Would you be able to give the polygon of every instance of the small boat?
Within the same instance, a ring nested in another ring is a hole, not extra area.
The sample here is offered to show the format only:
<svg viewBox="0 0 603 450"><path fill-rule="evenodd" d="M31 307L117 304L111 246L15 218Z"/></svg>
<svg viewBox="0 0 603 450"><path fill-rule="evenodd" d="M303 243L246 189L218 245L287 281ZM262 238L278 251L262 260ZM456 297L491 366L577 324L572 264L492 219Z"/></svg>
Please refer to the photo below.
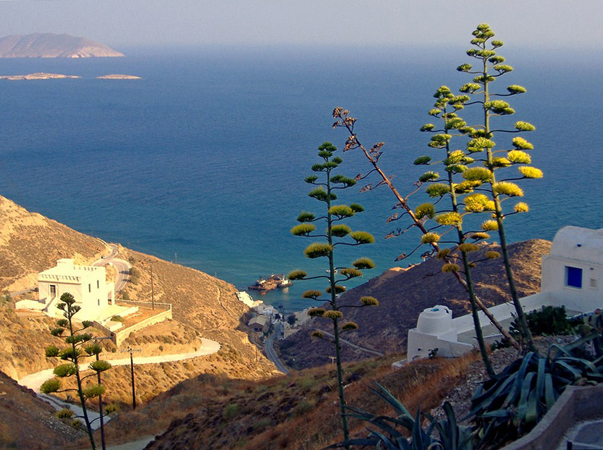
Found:
<svg viewBox="0 0 603 450"><path fill-rule="evenodd" d="M288 288L293 284L291 280L287 279L283 274L272 274L266 278L261 277L252 285L248 286L248 289L252 290L256 290L263 291L262 294L268 291L273 290L279 288Z"/></svg>

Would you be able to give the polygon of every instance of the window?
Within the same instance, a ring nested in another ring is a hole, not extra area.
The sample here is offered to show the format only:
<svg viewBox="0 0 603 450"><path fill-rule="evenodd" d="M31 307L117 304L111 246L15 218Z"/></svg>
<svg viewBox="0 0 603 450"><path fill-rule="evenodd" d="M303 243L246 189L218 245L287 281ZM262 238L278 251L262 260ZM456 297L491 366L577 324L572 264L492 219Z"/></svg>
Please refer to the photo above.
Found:
<svg viewBox="0 0 603 450"><path fill-rule="evenodd" d="M89 284L89 292L91 292L91 284Z"/></svg>
<svg viewBox="0 0 603 450"><path fill-rule="evenodd" d="M55 298L57 294L57 292L56 285L50 285L50 296L51 298Z"/></svg>
<svg viewBox="0 0 603 450"><path fill-rule="evenodd" d="M568 266L566 266L566 286L572 287L580 289L582 288L582 275L583 271L581 268L577 268Z"/></svg>
<svg viewBox="0 0 603 450"><path fill-rule="evenodd" d="M100 287L100 282L101 281L97 280L97 289L101 288Z"/></svg>

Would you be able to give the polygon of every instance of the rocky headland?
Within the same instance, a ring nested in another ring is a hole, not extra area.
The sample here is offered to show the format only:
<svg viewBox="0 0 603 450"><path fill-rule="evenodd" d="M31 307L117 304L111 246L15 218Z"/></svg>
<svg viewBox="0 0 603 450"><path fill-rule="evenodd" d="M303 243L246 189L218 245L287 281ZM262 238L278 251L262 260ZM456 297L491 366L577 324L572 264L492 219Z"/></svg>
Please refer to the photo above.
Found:
<svg viewBox="0 0 603 450"><path fill-rule="evenodd" d="M0 38L0 58L77 58L100 57L121 57L126 56L122 53L114 50L104 44L81 37L77 37L66 34L41 33L26 35L12 35Z"/></svg>

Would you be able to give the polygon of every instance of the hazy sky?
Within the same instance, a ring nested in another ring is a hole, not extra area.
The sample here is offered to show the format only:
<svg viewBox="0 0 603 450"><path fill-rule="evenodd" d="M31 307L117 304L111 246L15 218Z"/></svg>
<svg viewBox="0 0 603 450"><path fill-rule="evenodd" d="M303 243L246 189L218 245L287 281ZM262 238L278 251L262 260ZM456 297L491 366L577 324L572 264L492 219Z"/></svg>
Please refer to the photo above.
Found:
<svg viewBox="0 0 603 450"><path fill-rule="evenodd" d="M603 49L603 0L485 0L475 1L453 0L296 0L0 0L0 36L41 32L66 33L90 38L114 46L177 44L202 45L290 45L413 46L467 42L469 33L481 22L489 23L505 43L533 48L588 49Z"/></svg>

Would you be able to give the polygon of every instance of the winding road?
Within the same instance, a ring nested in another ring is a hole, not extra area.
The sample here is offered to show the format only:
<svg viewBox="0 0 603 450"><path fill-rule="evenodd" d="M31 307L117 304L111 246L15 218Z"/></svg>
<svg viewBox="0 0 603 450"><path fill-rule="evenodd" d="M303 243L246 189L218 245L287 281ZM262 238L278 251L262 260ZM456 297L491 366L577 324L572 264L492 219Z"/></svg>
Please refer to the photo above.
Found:
<svg viewBox="0 0 603 450"><path fill-rule="evenodd" d="M79 406L69 403L64 402L54 397L40 393L40 387L43 382L53 377L53 369L47 369L36 373L25 376L18 381L20 385L24 386L33 390L38 397L46 401L58 410L65 408L72 409L79 417L83 416L83 411ZM202 345L196 352L148 357L134 357L134 365L151 364L180 361L213 354L218 352L222 346L218 342L208 339L202 338ZM94 411L88 410L88 414L94 429L100 428L99 413ZM108 360L113 366L130 365L130 357L122 359ZM81 364L80 370L88 370L88 364ZM110 421L110 417L105 417L106 421Z"/></svg>
<svg viewBox="0 0 603 450"><path fill-rule="evenodd" d="M282 334L284 325L280 322L276 323L273 331L266 340L265 345L265 349L266 357L272 362L273 362L277 369L284 374L288 374L290 371L281 361L274 349L274 340L276 336Z"/></svg>
<svg viewBox="0 0 603 450"><path fill-rule="evenodd" d="M116 244L107 244L111 249L111 253L107 256L94 262L92 265L97 267L104 266L111 264L115 267L116 271L115 286L115 292L118 292L124 289L129 281L131 265L129 262L122 259L116 258L118 252L118 248Z"/></svg>

